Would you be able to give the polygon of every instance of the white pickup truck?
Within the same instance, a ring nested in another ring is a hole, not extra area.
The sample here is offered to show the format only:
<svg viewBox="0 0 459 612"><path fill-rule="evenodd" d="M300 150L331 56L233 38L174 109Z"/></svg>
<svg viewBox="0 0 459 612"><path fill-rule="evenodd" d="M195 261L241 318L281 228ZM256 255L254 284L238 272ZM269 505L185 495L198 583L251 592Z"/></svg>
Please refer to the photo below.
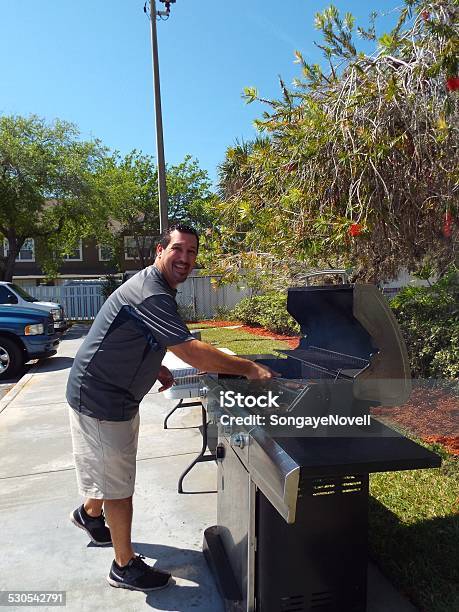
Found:
<svg viewBox="0 0 459 612"><path fill-rule="evenodd" d="M55 331L65 331L68 327L63 307L59 303L51 302L41 301L27 293L23 288L10 282L0 281L0 305L16 305L47 312L51 314L53 318Z"/></svg>

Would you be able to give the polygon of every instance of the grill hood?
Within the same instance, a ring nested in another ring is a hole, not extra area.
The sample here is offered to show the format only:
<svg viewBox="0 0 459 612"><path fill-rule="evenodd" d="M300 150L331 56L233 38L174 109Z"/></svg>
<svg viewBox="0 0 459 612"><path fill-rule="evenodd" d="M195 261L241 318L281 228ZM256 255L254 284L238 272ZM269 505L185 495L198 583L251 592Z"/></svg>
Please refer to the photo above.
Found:
<svg viewBox="0 0 459 612"><path fill-rule="evenodd" d="M390 406L400 404L407 400L411 391L410 370L408 357L405 344L396 320L382 293L372 284L344 284L340 285L310 286L288 289L287 311L300 325L302 337L298 349L302 350L317 347L330 351L334 351L369 361L369 365L361 371L354 381L354 396L358 399L378 402L382 405Z"/></svg>

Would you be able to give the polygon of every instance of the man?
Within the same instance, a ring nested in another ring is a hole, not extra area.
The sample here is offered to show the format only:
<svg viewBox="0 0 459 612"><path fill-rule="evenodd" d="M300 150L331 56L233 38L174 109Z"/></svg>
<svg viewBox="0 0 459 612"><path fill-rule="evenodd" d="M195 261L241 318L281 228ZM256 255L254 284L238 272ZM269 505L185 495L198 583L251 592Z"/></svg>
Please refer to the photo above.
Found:
<svg viewBox="0 0 459 612"><path fill-rule="evenodd" d="M154 265L144 269L116 290L103 305L75 358L68 380L67 397L70 407L70 419L77 477L80 492L87 500L69 516L72 522L87 533L96 545L114 544L114 559L107 579L112 586L147 591L163 588L169 584L170 574L145 565L142 557L135 555L131 542L132 506L136 468L136 457L139 422L138 405L157 379L165 390L173 384L172 374L161 363L167 349L189 364L204 371L243 375L250 379L267 379L274 375L269 369L248 360L228 355L194 338L178 315L175 299L177 285L186 280L194 266L198 252L199 238L195 230L187 226L176 225L170 228L157 247ZM103 509L110 528L105 524Z"/></svg>

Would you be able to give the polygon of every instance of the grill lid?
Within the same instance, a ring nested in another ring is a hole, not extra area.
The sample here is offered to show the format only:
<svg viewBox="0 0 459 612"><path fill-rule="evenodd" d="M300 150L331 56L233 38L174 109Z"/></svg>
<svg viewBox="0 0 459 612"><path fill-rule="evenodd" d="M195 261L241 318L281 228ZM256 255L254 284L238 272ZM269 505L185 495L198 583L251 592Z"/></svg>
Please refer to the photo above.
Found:
<svg viewBox="0 0 459 612"><path fill-rule="evenodd" d="M350 356L360 363L369 362L369 366L363 369L354 382L354 394L358 399L374 401L387 406L400 404L407 400L411 391L409 362L405 345L398 324L383 295L374 285L343 284L341 285L310 286L288 289L287 310L300 325L302 336L298 349L298 353L320 349Z"/></svg>
<svg viewBox="0 0 459 612"><path fill-rule="evenodd" d="M377 347L373 346L371 336L354 315L354 287L350 285L328 285L293 288L288 290L287 310L300 325L302 337L299 348L306 349L310 346L354 356L361 359L368 360L371 354L377 352Z"/></svg>

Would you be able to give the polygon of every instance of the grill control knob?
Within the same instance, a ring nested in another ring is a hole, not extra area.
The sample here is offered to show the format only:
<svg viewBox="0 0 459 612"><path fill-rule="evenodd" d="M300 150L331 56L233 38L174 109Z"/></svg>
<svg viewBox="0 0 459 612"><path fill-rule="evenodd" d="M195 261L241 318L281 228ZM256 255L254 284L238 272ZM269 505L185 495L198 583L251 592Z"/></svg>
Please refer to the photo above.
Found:
<svg viewBox="0 0 459 612"><path fill-rule="evenodd" d="M247 434L241 433L242 432L234 434L231 437L231 445L232 447L236 447L242 449L245 447L248 441L248 437Z"/></svg>

